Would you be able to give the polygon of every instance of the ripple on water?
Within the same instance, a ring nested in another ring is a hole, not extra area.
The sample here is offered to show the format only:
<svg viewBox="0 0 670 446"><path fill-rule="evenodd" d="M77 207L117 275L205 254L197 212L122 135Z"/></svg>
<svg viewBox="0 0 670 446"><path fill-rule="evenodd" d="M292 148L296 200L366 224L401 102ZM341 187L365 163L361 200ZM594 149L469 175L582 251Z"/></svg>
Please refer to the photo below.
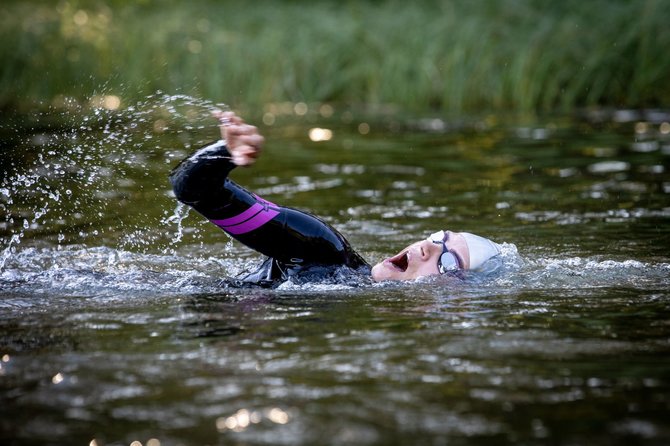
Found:
<svg viewBox="0 0 670 446"><path fill-rule="evenodd" d="M253 269L261 258L224 238L174 202L164 178L171 166L217 132L207 116L212 104L185 97L157 96L116 115L95 114L66 132L44 132L6 156L36 155L0 183L2 250L0 257L0 319L3 323L1 368L7 413L25 414L17 422L27 438L78 441L77 428L90 437L97 428L112 442L127 444L154 428L163 443L319 444L325 438L334 444L538 442L551 434L556 443L650 439L658 443L666 432L662 412L667 402L668 298L670 263L663 257L633 251L661 244L670 210L665 204L670 187L663 157L669 153L667 131L644 112L622 111L614 121L631 123L623 137L595 129L566 136L563 128L541 124L477 134L455 134L442 119L429 122L430 142L422 135L402 135L398 143L354 137L343 151L338 129L331 145L319 145L317 165L313 147L303 151L300 138L277 141L278 150L252 169L253 181L242 170L234 173L242 184L260 185L258 192L309 206L316 202L370 259L384 257L436 224L468 222L469 230L508 231L509 240L529 246L503 244L502 262L496 271L391 284L354 283L287 283L274 290L223 290L218 279ZM585 232L594 245L606 245L631 222L649 224L629 248L594 256L582 242L563 242L566 232Z"/></svg>

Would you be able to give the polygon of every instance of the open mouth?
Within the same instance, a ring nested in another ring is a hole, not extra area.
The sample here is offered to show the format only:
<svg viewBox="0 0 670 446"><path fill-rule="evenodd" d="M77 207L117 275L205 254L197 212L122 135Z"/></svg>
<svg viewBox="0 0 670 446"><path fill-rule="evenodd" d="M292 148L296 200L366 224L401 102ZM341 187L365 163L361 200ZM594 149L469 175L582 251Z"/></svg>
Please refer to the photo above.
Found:
<svg viewBox="0 0 670 446"><path fill-rule="evenodd" d="M408 252L403 252L387 260L396 270L403 272L407 270L408 264Z"/></svg>

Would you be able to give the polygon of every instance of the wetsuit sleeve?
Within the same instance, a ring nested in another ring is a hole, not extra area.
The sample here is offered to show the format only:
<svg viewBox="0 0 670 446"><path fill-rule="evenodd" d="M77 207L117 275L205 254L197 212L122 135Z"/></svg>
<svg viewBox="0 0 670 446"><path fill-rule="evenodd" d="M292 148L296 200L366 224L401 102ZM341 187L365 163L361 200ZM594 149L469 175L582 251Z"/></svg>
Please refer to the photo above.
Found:
<svg viewBox="0 0 670 446"><path fill-rule="evenodd" d="M277 205L259 197L229 179L228 175L235 166L222 140L201 148L193 155L181 162L171 173L170 178L177 199L189 205L238 241L288 267L303 267L317 265L344 265L355 268L369 266L352 248L344 237L330 225L314 215L298 210Z"/></svg>
<svg viewBox="0 0 670 446"><path fill-rule="evenodd" d="M228 175L236 165L230 161L231 157L225 146L224 140L202 147L189 157L183 160L170 174L170 181L177 199L183 203L191 206L200 211L208 212L215 203L226 204L231 198L225 184Z"/></svg>

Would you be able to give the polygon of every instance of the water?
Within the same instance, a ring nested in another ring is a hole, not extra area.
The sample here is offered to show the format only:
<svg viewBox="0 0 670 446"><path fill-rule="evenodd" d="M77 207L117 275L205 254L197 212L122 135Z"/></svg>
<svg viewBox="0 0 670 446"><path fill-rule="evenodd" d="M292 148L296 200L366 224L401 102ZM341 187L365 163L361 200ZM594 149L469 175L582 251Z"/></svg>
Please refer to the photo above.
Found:
<svg viewBox="0 0 670 446"><path fill-rule="evenodd" d="M251 270L261 259L173 200L166 177L171 167L198 145L217 136L208 112L218 105L192 98L157 95L122 112L61 110L4 122L0 206L0 438L2 444L334 444L638 444L653 445L670 443L670 293L669 231L670 203L670 115L663 112L597 111L574 117L529 120L524 118L418 119L347 111L324 118L314 108L301 117L270 108L274 125L261 127L269 142L258 165L235 172L233 178L272 201L313 211L338 227L371 263L440 228L472 231L503 243L505 264L493 277L471 275L464 280L426 279L411 283L286 284L275 290L229 290L218 287L219 279ZM313 143L308 136L314 127L332 131L332 139Z"/></svg>

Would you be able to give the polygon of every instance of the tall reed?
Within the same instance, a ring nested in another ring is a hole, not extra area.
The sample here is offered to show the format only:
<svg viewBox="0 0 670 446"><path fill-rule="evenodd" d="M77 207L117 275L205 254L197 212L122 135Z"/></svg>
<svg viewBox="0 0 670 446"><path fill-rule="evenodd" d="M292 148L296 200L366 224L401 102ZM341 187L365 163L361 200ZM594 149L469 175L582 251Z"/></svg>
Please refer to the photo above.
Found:
<svg viewBox="0 0 670 446"><path fill-rule="evenodd" d="M273 102L292 101L379 104L394 104L410 110L443 109L456 112L487 110L543 111L586 106L647 107L670 105L670 10L664 0L567 0L556 2L538 0L422 1L417 2L397 1L199 0L188 2L165 0L160 2L4 0L0 10L0 106L53 101L65 97L84 99L96 94L117 94L127 103L159 90L169 93L187 93L235 105L261 106Z"/></svg>

